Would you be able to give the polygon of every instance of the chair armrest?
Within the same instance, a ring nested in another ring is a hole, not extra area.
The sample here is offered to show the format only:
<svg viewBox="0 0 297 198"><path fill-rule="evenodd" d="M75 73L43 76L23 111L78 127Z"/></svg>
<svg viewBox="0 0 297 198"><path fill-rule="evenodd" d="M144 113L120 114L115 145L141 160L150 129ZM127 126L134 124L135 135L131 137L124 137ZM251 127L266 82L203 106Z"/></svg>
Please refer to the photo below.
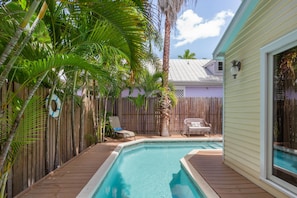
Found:
<svg viewBox="0 0 297 198"><path fill-rule="evenodd" d="M212 126L211 123L209 123L204 120L204 121L205 126L211 127Z"/></svg>

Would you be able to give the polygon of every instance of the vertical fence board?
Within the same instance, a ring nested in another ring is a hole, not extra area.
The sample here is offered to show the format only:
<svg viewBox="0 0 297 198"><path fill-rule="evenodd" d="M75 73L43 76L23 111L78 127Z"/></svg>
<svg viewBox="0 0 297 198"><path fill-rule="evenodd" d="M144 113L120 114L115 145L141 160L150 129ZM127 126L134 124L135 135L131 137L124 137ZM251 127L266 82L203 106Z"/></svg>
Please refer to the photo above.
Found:
<svg viewBox="0 0 297 198"><path fill-rule="evenodd" d="M213 128L213 133L218 134L222 133L222 98L180 98L176 106L171 109L171 115L170 120L169 129L171 133L178 133L182 132L183 128L183 122L185 118L194 117L199 117L203 118L208 122L212 124ZM160 125L159 120L159 115L160 117L158 98L150 98L148 102L148 108L146 109L143 108L137 109L133 103L127 98L120 98L121 105L117 105L118 100L114 105L110 104L109 103L108 110L111 115L119 115L122 127L136 132L139 134L159 135L159 129ZM117 111L113 111L113 109L121 107L121 109L117 109ZM121 112L120 114L117 112Z"/></svg>
<svg viewBox="0 0 297 198"><path fill-rule="evenodd" d="M48 112L44 118L45 122L48 118L48 136L46 140L44 139L46 131L41 131L41 139L30 145L25 147L15 163L12 173L11 181L13 192L9 192L10 195L14 196L44 176L50 171L54 170L55 152L56 133L58 124L58 120L48 116ZM137 109L133 103L128 98L122 98L118 101L108 103L108 110L111 115L118 115L120 119L123 128L135 131L140 134L155 135L159 135L159 131L160 125L159 121L160 115L158 98L152 98L148 100L148 109L143 108ZM222 129L222 99L218 98L180 98L177 105L172 110L169 129L171 133L180 133L183 129L183 119L190 117L202 117L212 124L215 133L221 133ZM57 150L61 162L64 163L72 158L71 123L71 103L69 101L64 103L63 110L60 115L61 117L61 127L58 135L59 141L59 150ZM99 100L93 101L88 99L85 105L86 110L85 117L84 135L94 136L95 133L93 125L93 111L96 111L96 117L99 118L98 112L103 109L100 109ZM77 147L79 143L79 133L80 109L78 106L75 111L75 137ZM45 98L49 91L41 88L37 93ZM6 100L6 89L1 89L1 103ZM48 150L48 166L49 170L45 170L47 161L46 152ZM84 148L88 148L90 141L85 140ZM1 128L6 127L1 125ZM47 143L47 148L45 143Z"/></svg>

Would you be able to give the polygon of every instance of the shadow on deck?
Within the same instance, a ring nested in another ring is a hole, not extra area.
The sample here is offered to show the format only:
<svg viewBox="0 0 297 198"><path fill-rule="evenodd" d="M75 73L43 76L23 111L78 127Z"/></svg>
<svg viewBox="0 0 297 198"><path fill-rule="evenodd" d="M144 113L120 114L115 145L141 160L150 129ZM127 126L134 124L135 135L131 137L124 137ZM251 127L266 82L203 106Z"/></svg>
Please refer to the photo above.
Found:
<svg viewBox="0 0 297 198"><path fill-rule="evenodd" d="M116 147L120 143L124 141L130 141L129 139L121 140L108 140L107 142L95 145L69 161L40 180L27 189L16 196L18 198L24 198L28 197L33 198L41 197L45 198L50 197L56 197L71 198L76 197L83 188ZM265 191L231 169L222 163L222 152L218 153L214 153L199 151L190 158L189 161L194 168L221 198L247 197L252 198L259 197L264 198L273 197ZM137 136L137 139L148 138L160 138L160 136L149 137L147 136ZM181 136L171 136L171 138L181 138Z"/></svg>

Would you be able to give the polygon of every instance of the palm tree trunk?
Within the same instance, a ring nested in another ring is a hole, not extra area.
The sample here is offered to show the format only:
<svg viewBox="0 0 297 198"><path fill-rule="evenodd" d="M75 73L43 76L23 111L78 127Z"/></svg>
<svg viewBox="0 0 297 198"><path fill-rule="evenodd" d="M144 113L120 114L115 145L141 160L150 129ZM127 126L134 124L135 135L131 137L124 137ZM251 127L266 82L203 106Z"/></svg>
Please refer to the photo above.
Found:
<svg viewBox="0 0 297 198"><path fill-rule="evenodd" d="M49 149L50 151L49 145L50 147L49 142L49 113L46 118L46 129L45 133L44 142L45 158L45 174L48 174L50 171L50 158Z"/></svg>
<svg viewBox="0 0 297 198"><path fill-rule="evenodd" d="M60 109L60 116L58 116L57 124L57 128L54 130L56 131L55 136L56 140L55 138L55 155L54 164L54 168L58 168L61 162L60 157L61 159L60 154L60 142L61 126L61 114L63 110L63 106L64 106L63 104L65 100L66 96L66 94L64 94L62 99L62 103Z"/></svg>
<svg viewBox="0 0 297 198"><path fill-rule="evenodd" d="M105 99L104 106L104 111L103 124L102 129L103 129L102 133L102 137L101 142L104 142L106 129L106 125L107 113L107 107L108 101L109 97L108 99L109 91Z"/></svg>
<svg viewBox="0 0 297 198"><path fill-rule="evenodd" d="M163 82L162 80L164 90L162 93L160 106L161 110L160 112L161 114L161 120L160 122L161 126L160 131L161 129L161 136L169 136L169 130L170 108L169 110L170 105L168 106L170 103L168 95L168 83L169 65L170 45L170 39L171 25L169 19L169 18L166 14L165 23L165 31L164 42L163 61L163 71L164 75Z"/></svg>
<svg viewBox="0 0 297 198"><path fill-rule="evenodd" d="M46 71L38 80L34 86L31 90L21 109L18 114L11 129L9 137L4 145L0 158L0 172L2 172L7 156L12 142L15 136L15 134L20 122L25 110L29 103L32 98L42 82L47 75L48 73L48 71Z"/></svg>
<svg viewBox="0 0 297 198"><path fill-rule="evenodd" d="M6 172L1 175L0 186L1 190L0 191L0 197L5 197L5 191L8 178L9 173L8 171Z"/></svg>
<svg viewBox="0 0 297 198"><path fill-rule="evenodd" d="M80 127L79 134L80 138L79 151L81 152L83 151L84 143L84 135L85 121L84 123L85 115L85 107L86 93L87 89L86 91L87 76L86 75L85 80L82 87L82 96L81 101L80 116L81 114L80 119ZM94 109L93 110L94 112Z"/></svg>
<svg viewBox="0 0 297 198"><path fill-rule="evenodd" d="M96 99L96 95L97 93L95 88L96 86L96 82L94 79L92 84L93 88L92 101L91 105L92 113L93 122L93 126L95 137L99 129L99 117L100 119L99 112L100 104L100 100L98 100ZM96 137L96 139L96 144L98 141Z"/></svg>
<svg viewBox="0 0 297 198"><path fill-rule="evenodd" d="M59 167L60 163L60 139L61 123L61 116L59 116L57 122L57 126L55 130L55 152L54 165L54 169ZM61 106L60 112L61 114L62 110L64 99L63 100Z"/></svg>
<svg viewBox="0 0 297 198"><path fill-rule="evenodd" d="M4 63L17 43L20 37L32 16L40 3L40 0L37 1L35 0L32 4L23 21L18 28L14 36L7 45L7 46L2 54L0 58L0 67ZM38 16L32 25L32 26L28 34L22 43L20 48L16 51L12 58L6 66L2 72L0 76L0 88L2 87L15 61L23 49L24 47L31 37L32 34L40 20L44 17L45 12L47 8L47 5L45 1L40 11Z"/></svg>
<svg viewBox="0 0 297 198"><path fill-rule="evenodd" d="M50 156L49 151L50 153L49 136L50 138L49 134L49 130L50 116L48 112L47 117L47 125L45 135L45 172L46 174L50 172ZM55 81L53 84L53 86L50 93L49 98L50 99L56 88L57 84ZM50 101L49 100L47 105L50 105Z"/></svg>
<svg viewBox="0 0 297 198"><path fill-rule="evenodd" d="M75 156L79 153L77 153L76 144L75 127L75 89L77 80L77 76L78 72L76 71L74 74L74 79L72 92L71 109L71 121L72 131L71 129L72 133L72 148L73 156Z"/></svg>
<svg viewBox="0 0 297 198"><path fill-rule="evenodd" d="M103 109L102 111L103 107L104 97L102 96L100 96L98 100L98 121L99 119L98 124L98 126L96 132L96 143L101 142L102 138L102 127L103 119L102 115L104 114Z"/></svg>

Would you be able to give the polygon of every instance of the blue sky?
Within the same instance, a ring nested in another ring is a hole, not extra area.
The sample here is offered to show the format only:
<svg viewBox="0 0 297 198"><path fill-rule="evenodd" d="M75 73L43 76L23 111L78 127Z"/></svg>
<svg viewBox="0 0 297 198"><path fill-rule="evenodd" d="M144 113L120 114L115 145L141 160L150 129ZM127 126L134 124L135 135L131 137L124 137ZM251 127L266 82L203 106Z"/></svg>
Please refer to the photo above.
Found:
<svg viewBox="0 0 297 198"><path fill-rule="evenodd" d="M197 0L197 4L191 3L193 1L188 1L188 5L185 5L180 12L177 21L176 26L171 31L171 38L170 57L171 59L178 58L178 55L183 55L186 49L188 49L196 54L196 58L212 58L212 54L214 50L232 19L240 4L242 0ZM161 59L162 57L162 52L156 52Z"/></svg>

